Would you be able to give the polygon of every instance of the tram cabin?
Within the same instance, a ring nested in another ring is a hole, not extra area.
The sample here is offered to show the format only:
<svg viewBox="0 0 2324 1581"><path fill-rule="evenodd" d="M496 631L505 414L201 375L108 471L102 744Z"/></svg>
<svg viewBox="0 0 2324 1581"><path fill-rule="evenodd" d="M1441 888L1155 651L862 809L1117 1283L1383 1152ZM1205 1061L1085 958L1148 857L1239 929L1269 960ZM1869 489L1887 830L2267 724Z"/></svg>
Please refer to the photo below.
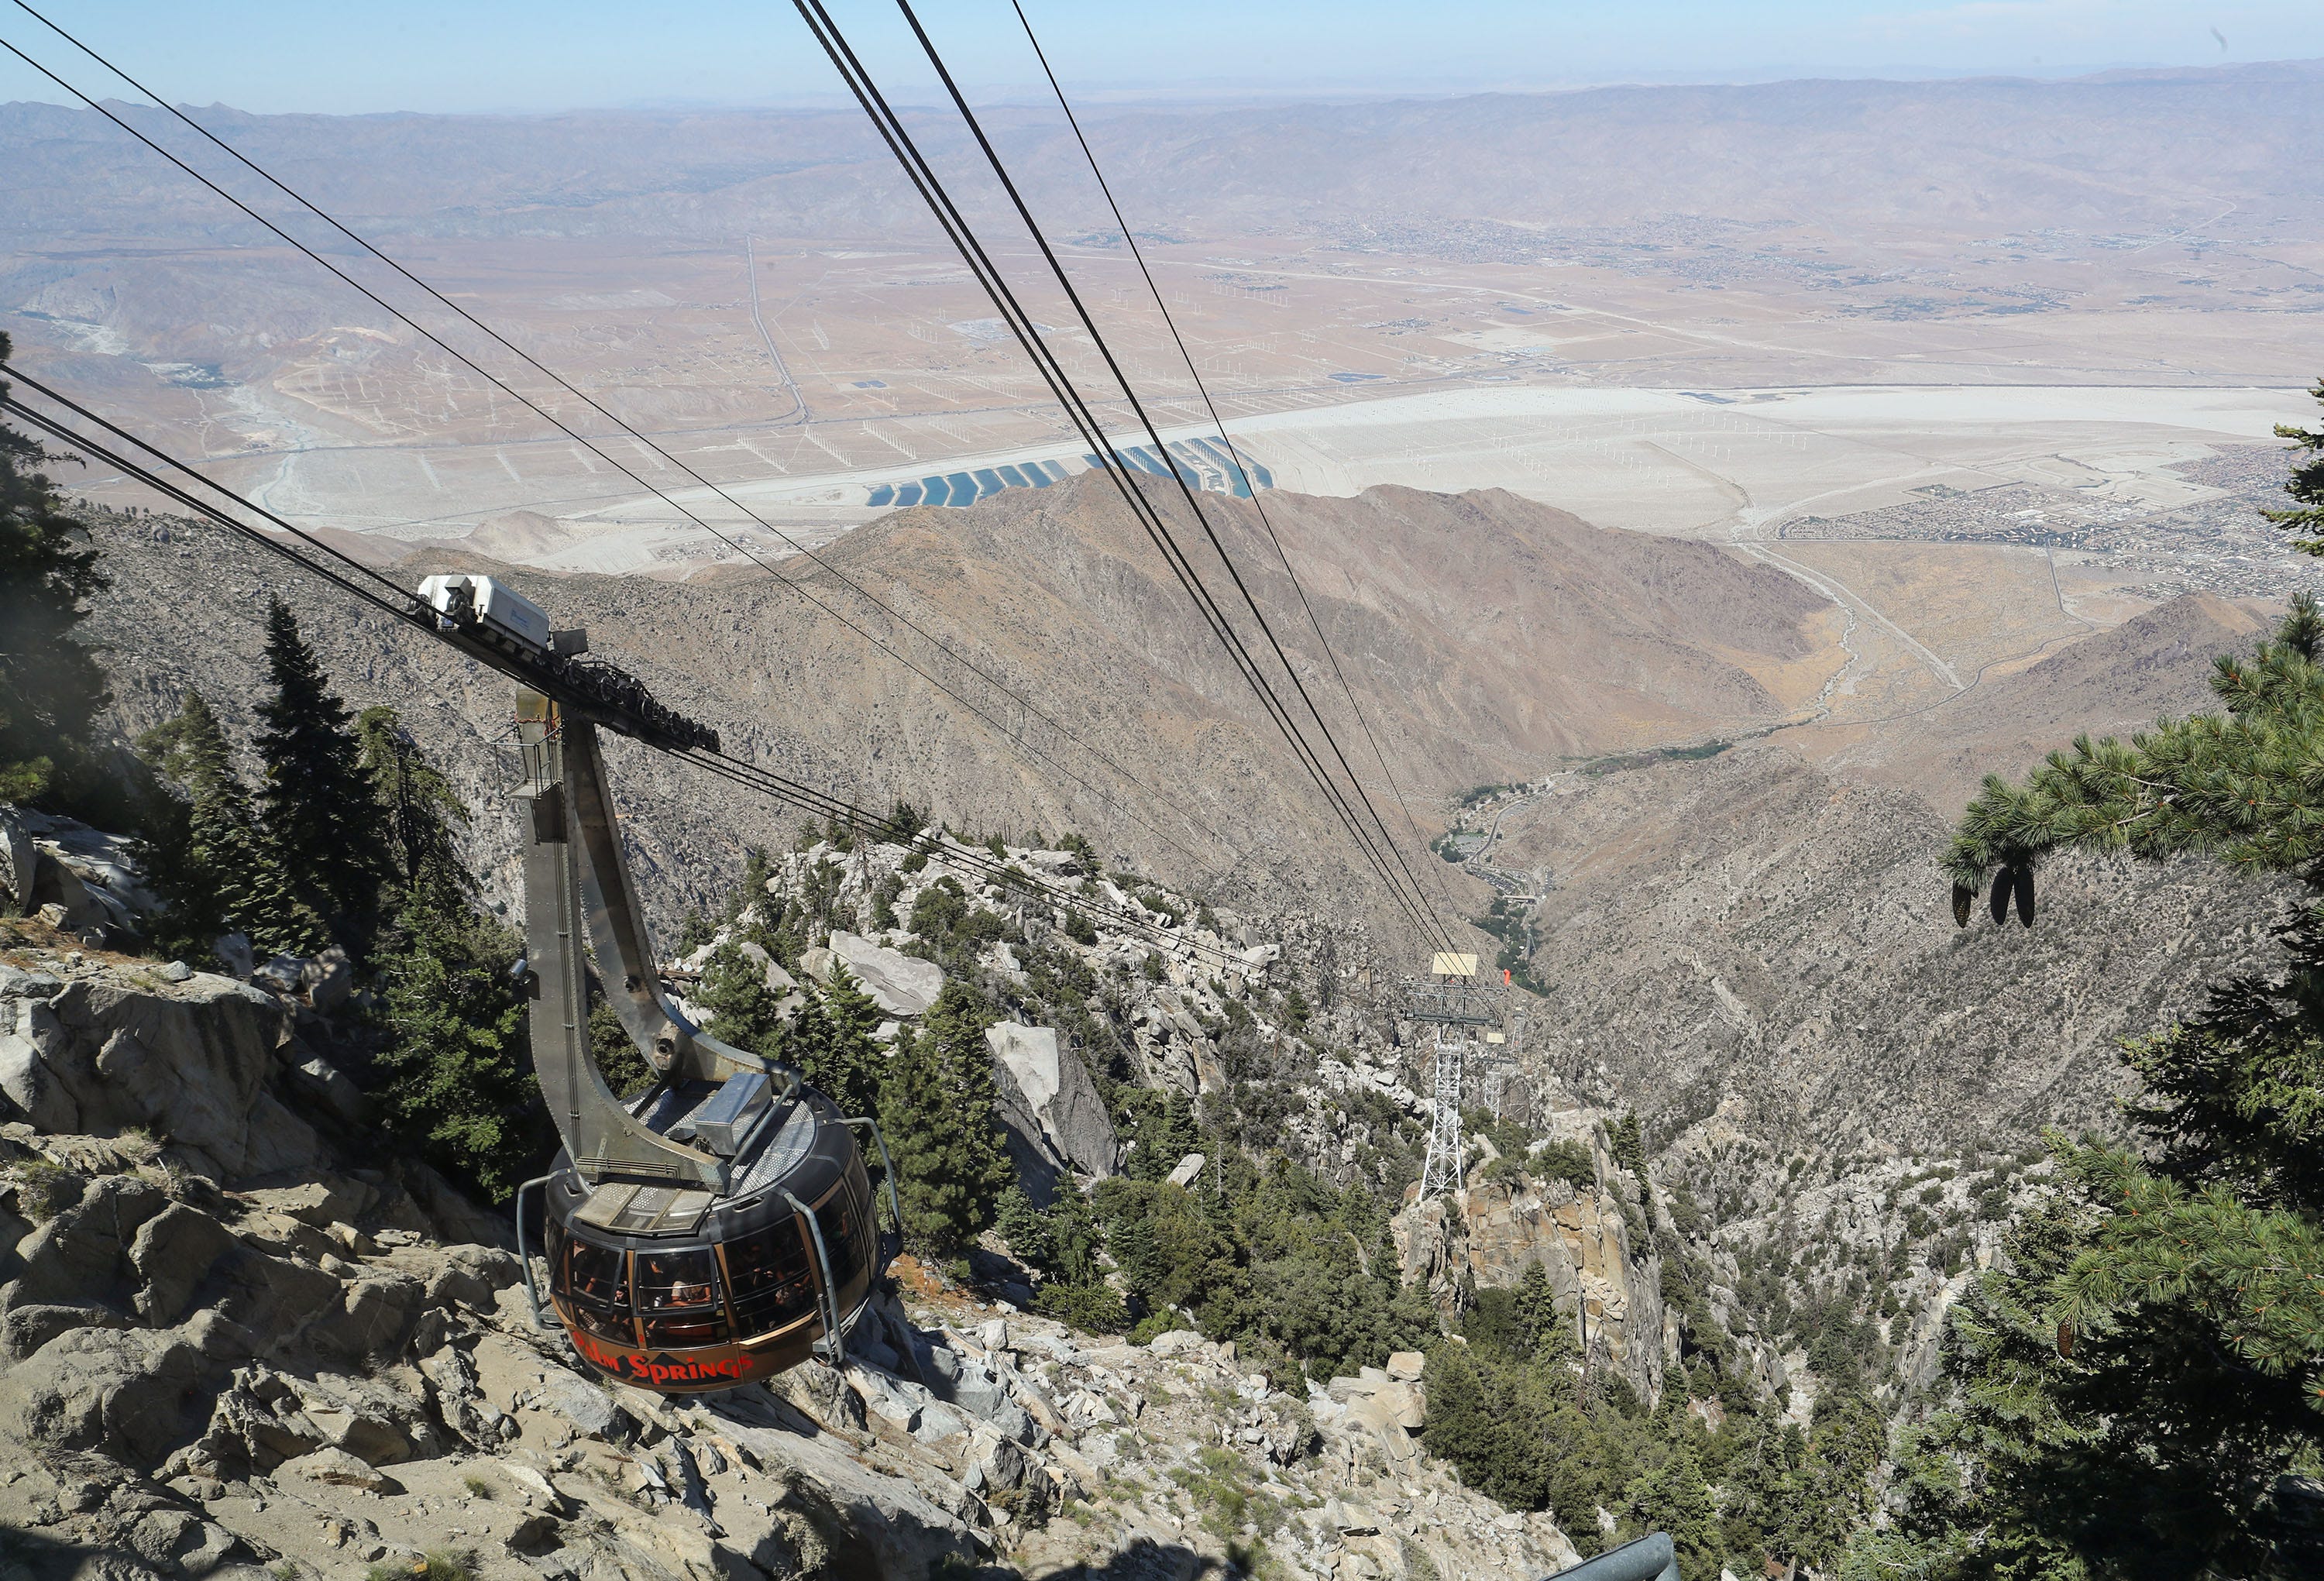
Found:
<svg viewBox="0 0 2324 1581"><path fill-rule="evenodd" d="M867 1302L882 1259L872 1190L860 1151L835 1106L816 1089L802 1087L742 1136L725 1193L626 1179L587 1183L565 1154L545 1184L545 1245L552 1303L581 1356L610 1377L666 1393L714 1392L766 1380L807 1359L818 1342L838 1336L824 1351L835 1355ZM658 1084L632 1108L643 1124L675 1139L728 1144L720 1128L736 1125L717 1083Z"/></svg>

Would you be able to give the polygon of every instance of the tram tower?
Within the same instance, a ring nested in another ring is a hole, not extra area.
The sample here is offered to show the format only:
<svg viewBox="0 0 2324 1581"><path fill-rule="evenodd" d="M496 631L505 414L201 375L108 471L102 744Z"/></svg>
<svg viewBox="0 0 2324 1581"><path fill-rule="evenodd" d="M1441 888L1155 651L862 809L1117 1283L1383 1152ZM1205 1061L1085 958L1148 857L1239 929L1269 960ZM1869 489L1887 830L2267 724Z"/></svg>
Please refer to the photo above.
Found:
<svg viewBox="0 0 2324 1581"><path fill-rule="evenodd" d="M1424 1163L1419 1196L1423 1200L1439 1191L1457 1187L1462 1178L1462 1143L1461 1112L1465 1064L1478 1029L1500 1022L1506 987L1478 981L1478 955L1462 952L1435 952L1427 979L1413 981L1405 991L1403 1011L1406 1018L1434 1027L1431 1135Z"/></svg>

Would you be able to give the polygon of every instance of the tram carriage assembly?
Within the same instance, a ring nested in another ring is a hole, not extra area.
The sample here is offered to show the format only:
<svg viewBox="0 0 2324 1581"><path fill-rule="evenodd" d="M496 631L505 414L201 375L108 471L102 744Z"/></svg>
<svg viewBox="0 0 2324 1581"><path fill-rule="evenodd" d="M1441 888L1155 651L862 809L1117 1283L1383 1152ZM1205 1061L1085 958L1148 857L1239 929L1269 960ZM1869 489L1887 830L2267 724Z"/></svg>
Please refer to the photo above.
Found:
<svg viewBox="0 0 2324 1581"><path fill-rule="evenodd" d="M674 1005L661 985L624 856L599 748L598 724L681 749L715 737L650 701L630 676L573 661L586 647L579 632L553 632L539 608L484 578L435 577L420 593L448 641L519 666L516 720L521 757L530 1034L539 1083L564 1145L552 1171L520 1188L516 1200L521 1257L536 1321L548 1322L531 1249L523 1244L527 1198L540 1196L548 1306L588 1365L622 1382L664 1393L704 1393L762 1381L816 1356L835 1364L900 1237L881 1233L858 1133L887 1157L874 1121L847 1117L794 1071L704 1033ZM655 1078L645 1091L625 1101L610 1090L589 1052L588 956L593 951L605 996ZM894 1224L901 1226L891 1172L884 1195Z"/></svg>

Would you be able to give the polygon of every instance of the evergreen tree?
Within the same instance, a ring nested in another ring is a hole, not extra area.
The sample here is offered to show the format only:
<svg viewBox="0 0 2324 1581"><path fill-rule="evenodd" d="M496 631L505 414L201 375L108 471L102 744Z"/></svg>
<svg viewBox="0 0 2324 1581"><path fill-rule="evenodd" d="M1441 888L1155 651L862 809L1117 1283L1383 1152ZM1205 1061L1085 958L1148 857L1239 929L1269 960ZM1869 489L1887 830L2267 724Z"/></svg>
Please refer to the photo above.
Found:
<svg viewBox="0 0 2324 1581"><path fill-rule="evenodd" d="M1562 1362L1580 1359L1580 1348L1575 1320L1559 1312L1545 1264L1537 1261L1528 1264L1516 1289L1514 1306L1517 1328L1527 1357L1539 1362Z"/></svg>
<svg viewBox="0 0 2324 1581"><path fill-rule="evenodd" d="M0 426L0 802L34 803L119 826L127 811L95 745L95 722L111 701L104 673L92 651L72 636L87 611L83 602L109 585L81 527L67 515L40 464L53 458L28 436ZM9 340L0 333L0 361L9 354Z"/></svg>
<svg viewBox="0 0 2324 1581"><path fill-rule="evenodd" d="M722 1043L771 1059L781 1059L787 1038L779 996L768 987L765 965L733 941L715 950L703 973L698 1004L711 1016L707 1030Z"/></svg>
<svg viewBox="0 0 2324 1581"><path fill-rule="evenodd" d="M1624 1110L1610 1133L1609 1150L1617 1165L1629 1172L1637 1181L1644 1200L1651 1204L1651 1189L1647 1170L1642 1125L1635 1110Z"/></svg>
<svg viewBox="0 0 2324 1581"><path fill-rule="evenodd" d="M1874 1507L1876 1475L1888 1446L1886 1421L1878 1411L1860 1395L1828 1387L1816 1404L1805 1459L1796 1480L1784 1556L1823 1571L1832 1567L1854 1532L1864 1529Z"/></svg>
<svg viewBox="0 0 2324 1581"><path fill-rule="evenodd" d="M602 988L593 981L593 999L588 1024L590 1057L613 1095L626 1098L641 1094L654 1080L654 1072L631 1036L613 1006L603 997Z"/></svg>
<svg viewBox="0 0 2324 1581"><path fill-rule="evenodd" d="M1002 1192L996 1204L995 1227L1007 1242L1011 1255L1030 1269L1046 1272L1054 1265L1056 1256L1055 1228L1048 1217L1037 1207L1019 1184L1012 1183Z"/></svg>
<svg viewBox="0 0 2324 1581"><path fill-rule="evenodd" d="M515 933L465 902L446 905L424 896L408 903L387 931L377 956L380 989L377 1016L387 1040L375 1060L382 1081L375 1094L393 1128L415 1143L436 1166L471 1181L493 1200L504 1200L553 1148L553 1134L540 1098L527 1036L525 1000L509 974L523 948Z"/></svg>
<svg viewBox="0 0 2324 1581"><path fill-rule="evenodd" d="M234 765L232 749L216 716L198 692L186 692L178 716L139 738L138 751L166 784L176 786L154 817L143 847L151 882L168 909L157 942L177 952L207 958L217 935L230 932L244 933L261 954L305 952L320 947L324 937L319 920L294 898L272 850L259 832L248 792Z"/></svg>
<svg viewBox="0 0 2324 1581"><path fill-rule="evenodd" d="M2295 538L2292 547L2307 555L2324 556L2324 427L2309 430L2289 424L2275 426L2276 436L2294 441L2294 453L2303 458L2295 460L2284 489L2297 502L2292 509L2264 511L2269 519L2282 527L2305 536ZM2319 381L2310 392L2320 404L2324 404L2324 381Z"/></svg>
<svg viewBox="0 0 2324 1581"><path fill-rule="evenodd" d="M393 912L375 948L378 1100L391 1126L438 1166L500 1200L532 1173L555 1144L531 1067L525 997L510 974L523 948L519 935L475 904L475 881L456 856L456 833L471 814L447 778L429 762L390 709L374 708L360 719L358 770L373 803L365 831L384 854L385 898ZM613 1011L600 998L591 1010L590 1034L594 1052ZM617 1065L606 1071L618 1083L632 1072ZM632 1049L630 1062L642 1075L643 1062Z"/></svg>
<svg viewBox="0 0 2324 1581"><path fill-rule="evenodd" d="M1672 1537L1680 1576L1716 1576L1723 1556L1716 1503L1702 1473L1700 1459L1688 1436L1683 1432L1676 1434L1662 1463L1636 1479L1628 1489L1624 1519L1617 1538L1625 1541L1657 1530Z"/></svg>
<svg viewBox="0 0 2324 1581"><path fill-rule="evenodd" d="M828 984L819 990L809 987L807 1007L801 1012L788 1056L808 1081L829 1096L847 1117L878 1115L888 1058L873 1035L886 1017L884 1012L844 966L835 966Z"/></svg>
<svg viewBox="0 0 2324 1581"><path fill-rule="evenodd" d="M1139 1179L1153 1181L1164 1180L1187 1154L1202 1149L1202 1136L1194 1116L1192 1102L1184 1092L1172 1089L1158 1106L1149 1108L1138 1126L1136 1135L1137 1145L1129 1162L1130 1172Z"/></svg>
<svg viewBox="0 0 2324 1581"><path fill-rule="evenodd" d="M327 676L302 636L290 607L277 597L270 605L263 657L272 694L258 706L263 726L254 743L264 771L257 799L261 823L301 902L327 920L337 936L354 951L363 952L376 924L382 874L376 838L380 804L363 768L361 751L347 710L330 688Z"/></svg>
<svg viewBox="0 0 2324 1581"><path fill-rule="evenodd" d="M890 1062L880 1104L881 1126L894 1161L908 1238L937 1255L954 1255L992 1221L999 1197L1013 1173L995 1116L997 1102L990 1050L983 1033L992 1018L973 990L956 978L948 980L919 1031Z"/></svg>
<svg viewBox="0 0 2324 1581"><path fill-rule="evenodd" d="M2146 862L2206 856L2240 872L2289 874L2306 887L2305 903L2279 931L2285 969L2218 985L2202 1013L2126 1050L2145 1089L2128 1108L2152 1144L2151 1155L2053 1136L2060 1194L2015 1231L2006 1260L1982 1276L1956 1319L1945 1361L1955 1400L1911 1446L1908 1510L1898 1534L1852 1560L1936 1576L2086 1578L2219 1575L2287 1576L2324 1572L2324 1538L2287 1477L2324 1447L2324 619L2305 593L2252 656L2220 657L2212 682L2223 712L2165 720L2129 741L2078 740L2016 786L1992 777L1964 815L1950 853L1958 921L1990 878L1996 918L2012 903L2030 924L2036 869L2063 850L2121 853ZM2324 462L2298 470L2290 490L2307 509L2274 517L2292 530L2313 530L2324 493ZM2324 447L2324 437L2292 430L2304 452Z"/></svg>
<svg viewBox="0 0 2324 1581"><path fill-rule="evenodd" d="M374 827L397 906L423 895L444 905L474 896L475 880L457 854L457 832L469 823L469 812L445 776L428 762L392 707L382 705L366 709L355 722L360 767L380 814Z"/></svg>

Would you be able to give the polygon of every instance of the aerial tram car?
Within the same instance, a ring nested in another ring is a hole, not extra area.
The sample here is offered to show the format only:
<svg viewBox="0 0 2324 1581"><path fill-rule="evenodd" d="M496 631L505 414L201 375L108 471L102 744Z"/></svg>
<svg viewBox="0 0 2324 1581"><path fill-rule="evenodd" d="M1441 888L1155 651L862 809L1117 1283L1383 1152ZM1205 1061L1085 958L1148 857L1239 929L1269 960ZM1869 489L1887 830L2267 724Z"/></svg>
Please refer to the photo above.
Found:
<svg viewBox="0 0 2324 1581"><path fill-rule="evenodd" d="M660 982L623 851L597 739L600 723L674 750L715 745L715 735L656 704L631 676L586 658L582 633L551 631L544 611L487 576L429 576L418 590L444 638L521 675L515 720L522 763L521 818L530 1041L539 1083L564 1144L554 1168L517 1192L520 1253L535 1321L549 1326L531 1252L524 1244L526 1198L541 1196L548 1306L587 1365L622 1382L667 1393L713 1392L765 1380L815 1357L835 1364L899 1241L900 1215L890 1170L885 1195L894 1229L882 1233L858 1134L868 1136L887 1165L886 1144L871 1118L847 1117L797 1072L704 1033L674 1005ZM644 1092L626 1101L611 1091L589 1051L588 955L593 951L604 993L655 1078Z"/></svg>

